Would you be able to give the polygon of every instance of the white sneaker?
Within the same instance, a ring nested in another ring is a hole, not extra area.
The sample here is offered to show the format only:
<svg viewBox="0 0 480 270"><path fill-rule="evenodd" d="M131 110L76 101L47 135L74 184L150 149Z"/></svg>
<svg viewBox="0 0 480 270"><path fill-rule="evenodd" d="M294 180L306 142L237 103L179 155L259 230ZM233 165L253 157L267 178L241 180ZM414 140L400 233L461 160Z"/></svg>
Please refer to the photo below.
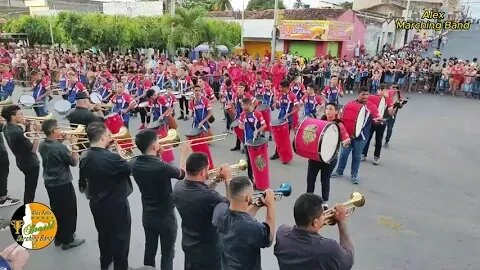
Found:
<svg viewBox="0 0 480 270"><path fill-rule="evenodd" d="M350 94L353 94L353 91L350 91Z"/></svg>
<svg viewBox="0 0 480 270"><path fill-rule="evenodd" d="M17 204L21 202L17 199L14 199L7 196L5 199L0 201L0 208L3 207L11 206Z"/></svg>
<svg viewBox="0 0 480 270"><path fill-rule="evenodd" d="M366 161L366 156L362 155L361 160L362 161Z"/></svg>

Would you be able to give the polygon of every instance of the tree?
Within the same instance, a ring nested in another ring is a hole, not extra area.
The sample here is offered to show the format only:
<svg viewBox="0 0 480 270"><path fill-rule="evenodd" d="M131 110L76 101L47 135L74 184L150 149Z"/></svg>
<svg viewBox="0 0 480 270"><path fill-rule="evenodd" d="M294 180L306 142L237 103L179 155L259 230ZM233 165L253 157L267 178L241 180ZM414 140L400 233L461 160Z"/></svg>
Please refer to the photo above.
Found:
<svg viewBox="0 0 480 270"><path fill-rule="evenodd" d="M296 0L293 6L294 9L300 9L304 7L304 2L303 4L302 0Z"/></svg>
<svg viewBox="0 0 480 270"><path fill-rule="evenodd" d="M181 0L177 2L179 2L181 7L185 9L203 8L205 10L210 10L212 6L216 0Z"/></svg>
<svg viewBox="0 0 480 270"><path fill-rule="evenodd" d="M352 9L353 7L353 2L350 2L346 1L344 2L343 2L339 4L342 8L347 9Z"/></svg>
<svg viewBox="0 0 480 270"><path fill-rule="evenodd" d="M5 27L6 32L21 33L27 33L29 41L31 46L38 44L51 44L49 25L48 17L40 16L36 17L26 16L22 16L14 20L10 20Z"/></svg>
<svg viewBox="0 0 480 270"><path fill-rule="evenodd" d="M211 8L212 11L232 11L233 9L232 5L230 1L231 0L216 0L213 4Z"/></svg>
<svg viewBox="0 0 480 270"><path fill-rule="evenodd" d="M274 9L275 4L275 0L250 0L247 6L246 10L250 11L257 10L263 10ZM285 9L285 6L282 0L278 0L278 8L281 9Z"/></svg>

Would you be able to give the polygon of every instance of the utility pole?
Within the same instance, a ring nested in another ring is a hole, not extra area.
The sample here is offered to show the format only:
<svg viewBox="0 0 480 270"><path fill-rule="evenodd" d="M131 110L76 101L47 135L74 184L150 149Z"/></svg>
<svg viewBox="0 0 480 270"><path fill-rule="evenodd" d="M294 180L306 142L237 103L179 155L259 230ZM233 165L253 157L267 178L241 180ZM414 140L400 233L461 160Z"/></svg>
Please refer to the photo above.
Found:
<svg viewBox="0 0 480 270"><path fill-rule="evenodd" d="M170 0L170 5L171 3L170 7L170 11L172 17L173 16L175 15L176 1L177 0Z"/></svg>
<svg viewBox="0 0 480 270"><path fill-rule="evenodd" d="M245 0L242 0L242 5L241 22L241 48L244 49L244 22L245 8L244 3L245 5Z"/></svg>
<svg viewBox="0 0 480 270"><path fill-rule="evenodd" d="M405 12L404 20L407 21L409 16L410 8L410 2L412 1L408 0L407 3L407 4ZM408 42L408 30L406 29L405 28L404 44L407 44Z"/></svg>
<svg viewBox="0 0 480 270"><path fill-rule="evenodd" d="M275 58L276 42L277 25L278 17L278 0L275 0L274 13L274 24L272 33L271 54L271 62L273 63Z"/></svg>

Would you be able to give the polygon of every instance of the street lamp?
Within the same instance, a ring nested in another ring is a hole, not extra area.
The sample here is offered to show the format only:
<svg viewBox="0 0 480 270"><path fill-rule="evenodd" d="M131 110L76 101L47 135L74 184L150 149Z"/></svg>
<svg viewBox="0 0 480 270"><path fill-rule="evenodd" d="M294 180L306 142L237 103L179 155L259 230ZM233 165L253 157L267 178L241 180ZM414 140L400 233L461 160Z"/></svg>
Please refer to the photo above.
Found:
<svg viewBox="0 0 480 270"><path fill-rule="evenodd" d="M277 25L278 17L278 0L275 0L274 13L274 23L272 32L271 57L271 62L273 63L275 58L276 42Z"/></svg>

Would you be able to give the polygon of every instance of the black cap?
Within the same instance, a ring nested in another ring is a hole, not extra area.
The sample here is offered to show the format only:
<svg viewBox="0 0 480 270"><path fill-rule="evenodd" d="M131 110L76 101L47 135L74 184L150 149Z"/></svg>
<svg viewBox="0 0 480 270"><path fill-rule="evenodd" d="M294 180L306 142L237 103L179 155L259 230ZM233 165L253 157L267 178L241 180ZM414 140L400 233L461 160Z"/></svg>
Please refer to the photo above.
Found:
<svg viewBox="0 0 480 270"><path fill-rule="evenodd" d="M75 97L75 100L86 99L88 99L89 98L87 93L85 92L78 92Z"/></svg>

